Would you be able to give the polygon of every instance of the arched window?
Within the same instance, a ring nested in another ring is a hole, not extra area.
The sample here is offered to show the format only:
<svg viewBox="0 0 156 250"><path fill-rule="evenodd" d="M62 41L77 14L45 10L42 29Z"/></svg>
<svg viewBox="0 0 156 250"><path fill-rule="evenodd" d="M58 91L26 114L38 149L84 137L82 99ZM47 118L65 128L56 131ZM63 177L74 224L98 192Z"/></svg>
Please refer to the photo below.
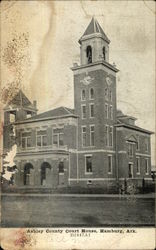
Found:
<svg viewBox="0 0 156 250"><path fill-rule="evenodd" d="M106 60L106 50L104 46L103 49L103 59Z"/></svg>
<svg viewBox="0 0 156 250"><path fill-rule="evenodd" d="M40 175L41 179L41 185L46 185L46 180L49 173L50 168L51 170L51 165L47 162L43 162L41 166L41 177Z"/></svg>
<svg viewBox="0 0 156 250"><path fill-rule="evenodd" d="M81 100L85 100L86 98L86 93L84 89L83 89L81 93Z"/></svg>
<svg viewBox="0 0 156 250"><path fill-rule="evenodd" d="M32 175L31 171L33 170L33 165L31 163L27 163L24 167L24 185L30 185L33 183L31 181L33 176Z"/></svg>
<svg viewBox="0 0 156 250"><path fill-rule="evenodd" d="M92 63L92 49L90 45L88 47L87 45L86 53L88 65L90 63Z"/></svg>
<svg viewBox="0 0 156 250"><path fill-rule="evenodd" d="M94 99L94 89L92 87L90 90L90 99Z"/></svg>

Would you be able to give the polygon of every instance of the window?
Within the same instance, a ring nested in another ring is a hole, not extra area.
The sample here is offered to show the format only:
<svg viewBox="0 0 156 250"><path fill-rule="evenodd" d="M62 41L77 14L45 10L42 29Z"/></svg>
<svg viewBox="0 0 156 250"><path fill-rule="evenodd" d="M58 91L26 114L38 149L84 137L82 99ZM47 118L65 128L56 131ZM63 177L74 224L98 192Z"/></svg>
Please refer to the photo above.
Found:
<svg viewBox="0 0 156 250"><path fill-rule="evenodd" d="M59 165L59 173L64 173L64 162L60 162Z"/></svg>
<svg viewBox="0 0 156 250"><path fill-rule="evenodd" d="M105 88L105 100L109 101L108 100L108 88Z"/></svg>
<svg viewBox="0 0 156 250"><path fill-rule="evenodd" d="M92 156L85 156L85 161L86 173L92 173Z"/></svg>
<svg viewBox="0 0 156 250"><path fill-rule="evenodd" d="M128 174L129 178L133 178L133 165L134 164L130 163L128 165Z"/></svg>
<svg viewBox="0 0 156 250"><path fill-rule="evenodd" d="M110 119L113 119L113 108L111 104L110 107Z"/></svg>
<svg viewBox="0 0 156 250"><path fill-rule="evenodd" d="M10 113L10 123L14 123L16 120L16 114Z"/></svg>
<svg viewBox="0 0 156 250"><path fill-rule="evenodd" d="M149 163L148 159L145 159L145 174L147 174L148 176L149 172Z"/></svg>
<svg viewBox="0 0 156 250"><path fill-rule="evenodd" d="M106 125L106 146L110 145L109 144L109 127L110 126Z"/></svg>
<svg viewBox="0 0 156 250"><path fill-rule="evenodd" d="M94 140L95 133L94 128L95 128L94 125L91 125L90 128L90 146L94 146L95 141Z"/></svg>
<svg viewBox="0 0 156 250"><path fill-rule="evenodd" d="M148 140L149 139L145 138L145 151L148 152L149 150Z"/></svg>
<svg viewBox="0 0 156 250"><path fill-rule="evenodd" d="M138 156L136 159L136 170L137 174L140 174L140 158Z"/></svg>
<svg viewBox="0 0 156 250"><path fill-rule="evenodd" d="M87 45L86 53L87 61L88 65L90 63L92 63L92 49L90 45L88 47Z"/></svg>
<svg viewBox="0 0 156 250"><path fill-rule="evenodd" d="M108 120L108 104L106 102L105 107L105 116Z"/></svg>
<svg viewBox="0 0 156 250"><path fill-rule="evenodd" d="M94 99L94 89L92 87L90 90L90 98L91 100Z"/></svg>
<svg viewBox="0 0 156 250"><path fill-rule="evenodd" d="M86 127L84 125L82 128L82 146L86 146Z"/></svg>
<svg viewBox="0 0 156 250"><path fill-rule="evenodd" d="M57 147L65 145L64 144L64 138L63 129L53 129L53 145L57 146Z"/></svg>
<svg viewBox="0 0 156 250"><path fill-rule="evenodd" d="M111 89L109 93L110 95L110 101L112 101L112 93Z"/></svg>
<svg viewBox="0 0 156 250"><path fill-rule="evenodd" d="M113 146L113 127L110 126L109 129L109 146Z"/></svg>
<svg viewBox="0 0 156 250"><path fill-rule="evenodd" d="M81 99L82 101L86 99L86 91L83 89L81 93Z"/></svg>
<svg viewBox="0 0 156 250"><path fill-rule="evenodd" d="M34 169L32 164L28 163L26 163L26 165L24 167L24 174L23 172L24 181L23 179L24 183L22 184L27 185L32 185L32 178L31 178L33 175L33 169Z"/></svg>
<svg viewBox="0 0 156 250"><path fill-rule="evenodd" d="M106 60L106 50L104 46L103 49L103 59Z"/></svg>
<svg viewBox="0 0 156 250"><path fill-rule="evenodd" d="M139 142L139 136L137 136L136 146L136 150L139 150L140 147Z"/></svg>
<svg viewBox="0 0 156 250"><path fill-rule="evenodd" d="M60 146L64 145L63 137L63 133L59 133L59 145L62 145Z"/></svg>
<svg viewBox="0 0 156 250"><path fill-rule="evenodd" d="M22 148L27 148L31 147L32 142L31 139L31 132L25 132L23 133L22 134L22 141L21 139L22 143Z"/></svg>
<svg viewBox="0 0 156 250"><path fill-rule="evenodd" d="M47 131L45 130L39 130L41 131L37 131L37 146L42 147L43 146L47 146L48 142L47 144Z"/></svg>
<svg viewBox="0 0 156 250"><path fill-rule="evenodd" d="M58 145L58 135L57 134L53 134L53 143L54 145Z"/></svg>
<svg viewBox="0 0 156 250"><path fill-rule="evenodd" d="M108 173L112 173L112 155L108 155Z"/></svg>
<svg viewBox="0 0 156 250"><path fill-rule="evenodd" d="M93 118L94 116L94 104L90 104L90 118Z"/></svg>
<svg viewBox="0 0 156 250"><path fill-rule="evenodd" d="M86 117L86 105L83 105L81 106L82 110L82 119L85 119Z"/></svg>
<svg viewBox="0 0 156 250"><path fill-rule="evenodd" d="M133 155L133 144L132 143L128 143L128 153L129 157L132 157Z"/></svg>

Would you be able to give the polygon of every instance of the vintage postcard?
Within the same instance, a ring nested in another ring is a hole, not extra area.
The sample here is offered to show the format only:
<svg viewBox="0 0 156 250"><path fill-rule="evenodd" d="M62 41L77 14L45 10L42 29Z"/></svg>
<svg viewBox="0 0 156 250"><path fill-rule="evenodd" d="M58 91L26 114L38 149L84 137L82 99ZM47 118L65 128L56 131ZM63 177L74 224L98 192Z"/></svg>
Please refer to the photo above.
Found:
<svg viewBox="0 0 156 250"><path fill-rule="evenodd" d="M142 249L155 249L155 184L156 176L155 153L155 16L155 1L38 1L30 1L1 1L1 88L0 99L1 125L0 129L1 139L0 143L1 165L1 247L6 250L15 249L50 250L65 249Z"/></svg>

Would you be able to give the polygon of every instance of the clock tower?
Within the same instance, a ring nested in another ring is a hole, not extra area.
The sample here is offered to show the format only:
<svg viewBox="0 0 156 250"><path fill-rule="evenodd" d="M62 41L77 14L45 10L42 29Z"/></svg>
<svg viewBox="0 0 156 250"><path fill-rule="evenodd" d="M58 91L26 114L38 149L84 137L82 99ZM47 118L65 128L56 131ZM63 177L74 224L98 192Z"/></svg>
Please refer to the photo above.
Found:
<svg viewBox="0 0 156 250"><path fill-rule="evenodd" d="M86 165L88 164L86 161L87 153L89 158L91 154L92 159L88 158L88 160L92 162L91 172L96 175L103 177L107 177L109 167L111 167L110 173L113 177L114 172L113 167L115 159L115 132L114 125L116 122L116 74L119 70L109 63L109 47L110 41L95 18L93 17L85 32L79 40L80 48L80 65L74 64L72 69L74 74L74 96L75 112L78 116L78 138L79 166L81 174L85 165L85 173L87 173ZM94 166L94 162L96 162L96 166ZM112 157L108 160L109 156Z"/></svg>

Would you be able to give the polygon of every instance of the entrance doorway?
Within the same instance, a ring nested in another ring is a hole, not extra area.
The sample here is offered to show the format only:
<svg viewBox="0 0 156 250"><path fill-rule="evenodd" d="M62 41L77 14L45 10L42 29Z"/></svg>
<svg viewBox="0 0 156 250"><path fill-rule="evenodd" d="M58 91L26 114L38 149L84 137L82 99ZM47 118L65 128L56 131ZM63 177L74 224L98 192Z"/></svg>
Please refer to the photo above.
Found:
<svg viewBox="0 0 156 250"><path fill-rule="evenodd" d="M49 163L48 162L44 162L41 166L41 185L45 186L46 184L47 186L47 178L49 175L50 170L51 172L51 167Z"/></svg>
<svg viewBox="0 0 156 250"><path fill-rule="evenodd" d="M34 178L33 171L34 169L32 164L31 163L27 163L24 167L24 185L33 185L33 176Z"/></svg>
<svg viewBox="0 0 156 250"><path fill-rule="evenodd" d="M129 163L128 166L128 174L129 178L133 178L133 163Z"/></svg>

